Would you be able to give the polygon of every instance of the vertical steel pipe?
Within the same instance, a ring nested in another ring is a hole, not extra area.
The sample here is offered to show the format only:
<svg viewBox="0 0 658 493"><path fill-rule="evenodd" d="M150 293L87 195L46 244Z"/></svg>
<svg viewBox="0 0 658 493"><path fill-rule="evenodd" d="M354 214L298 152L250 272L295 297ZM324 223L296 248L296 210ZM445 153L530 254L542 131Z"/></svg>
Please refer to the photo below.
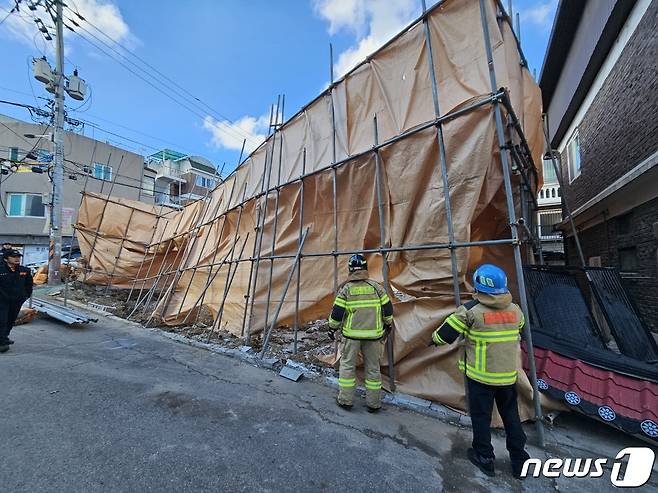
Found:
<svg viewBox="0 0 658 493"><path fill-rule="evenodd" d="M386 245L385 214L383 200L383 174L380 154L377 147L378 143L378 132L377 117L375 114L373 118L374 136L374 144L373 149L375 159L376 177L376 189L380 234L380 248L384 249ZM396 390L395 376L393 338L393 330L388 336L386 340L386 348L389 377L389 386L392 393ZM382 250L382 275L385 289L392 301L394 298L389 277L388 254Z"/></svg>
<svg viewBox="0 0 658 493"><path fill-rule="evenodd" d="M299 264L297 270L296 288L295 311L294 342L293 340L293 354L297 354L298 350L298 333L300 322L299 310L300 298L301 272L301 264L304 256L300 253ZM301 245L303 236L304 216L304 178L306 167L306 148L303 149L302 167L302 171L300 179L300 208L299 231L298 246Z"/></svg>
<svg viewBox="0 0 658 493"><path fill-rule="evenodd" d="M544 448L544 430L542 420L541 399L537 384L536 365L534 357L534 348L532 340L531 327L520 248L512 186L510 172L510 165L507 154L502 113L500 106L500 101L495 101L494 106L494 112L497 138L499 147L508 214L512 237L515 242L513 246L514 258L521 306L526 320L525 328L523 332L526 344L530 374L530 380L533 390L533 398L537 431L540 446ZM492 92L496 91L497 87L496 76L486 10L485 0L480 0L480 8L482 27L487 58Z"/></svg>

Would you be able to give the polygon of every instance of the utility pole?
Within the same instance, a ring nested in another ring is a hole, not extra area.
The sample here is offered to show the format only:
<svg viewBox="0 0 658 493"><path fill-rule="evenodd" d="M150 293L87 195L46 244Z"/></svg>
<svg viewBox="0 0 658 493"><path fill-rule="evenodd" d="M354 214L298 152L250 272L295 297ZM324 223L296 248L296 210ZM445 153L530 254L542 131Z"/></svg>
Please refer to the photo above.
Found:
<svg viewBox="0 0 658 493"><path fill-rule="evenodd" d="M56 7L56 61L55 84L55 122L53 139L54 147L54 166L52 182L51 213L49 248L48 285L58 285L61 281L62 229L62 207L64 175L63 171L64 151L63 147L64 143L64 83L65 79L64 72L63 7L63 0L54 0Z"/></svg>

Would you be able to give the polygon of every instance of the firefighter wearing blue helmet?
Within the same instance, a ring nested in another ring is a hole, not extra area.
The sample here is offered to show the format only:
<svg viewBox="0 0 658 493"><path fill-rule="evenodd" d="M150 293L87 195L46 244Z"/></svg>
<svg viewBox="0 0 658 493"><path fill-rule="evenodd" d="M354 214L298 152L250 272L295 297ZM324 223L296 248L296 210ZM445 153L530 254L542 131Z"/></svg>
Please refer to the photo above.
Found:
<svg viewBox="0 0 658 493"><path fill-rule="evenodd" d="M356 382L356 365L359 352L363 355L365 375L366 403L369 412L377 412L381 407L381 391L382 385L380 369L380 359L383 353L384 341L391 329L393 321L393 305L382 285L368 278L367 261L363 255L357 254L350 257L348 264L349 275L347 280L338 291L329 320L329 325L332 330L342 330L341 355L339 371L339 392L337 398L338 405L347 409L352 408Z"/></svg>
<svg viewBox="0 0 658 493"><path fill-rule="evenodd" d="M494 401L502 418L507 437L506 444L510 456L513 476L519 478L524 462L530 457L525 450L526 436L522 428L518 411L516 385L520 335L525 323L523 312L513 301L507 286L506 272L494 265L483 264L473 274L474 293L473 300L461 306L442 323L432 334L432 344L439 345L450 344L463 335L465 342L465 353L459 364L459 369L465 373L468 390L468 403L473 429L472 447L468 451L468 459L487 475L494 476L494 452L491 442L490 427Z"/></svg>

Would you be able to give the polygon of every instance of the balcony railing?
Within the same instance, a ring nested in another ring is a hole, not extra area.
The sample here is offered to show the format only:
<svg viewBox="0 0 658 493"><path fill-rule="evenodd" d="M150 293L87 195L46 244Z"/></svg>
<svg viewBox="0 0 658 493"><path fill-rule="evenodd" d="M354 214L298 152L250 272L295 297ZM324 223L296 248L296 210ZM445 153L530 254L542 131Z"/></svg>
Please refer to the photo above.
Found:
<svg viewBox="0 0 658 493"><path fill-rule="evenodd" d="M562 239L562 232L554 229L555 225L539 225L537 227L540 240L549 241L553 240L557 241Z"/></svg>

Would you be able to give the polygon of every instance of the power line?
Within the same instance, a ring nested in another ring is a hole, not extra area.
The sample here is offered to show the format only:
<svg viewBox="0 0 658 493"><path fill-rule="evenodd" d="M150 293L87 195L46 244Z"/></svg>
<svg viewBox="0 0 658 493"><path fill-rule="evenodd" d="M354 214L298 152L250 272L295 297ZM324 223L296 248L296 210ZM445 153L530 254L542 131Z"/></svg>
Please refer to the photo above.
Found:
<svg viewBox="0 0 658 493"><path fill-rule="evenodd" d="M209 115L198 112L200 110L205 111L205 109L196 102L197 97L193 102L186 96L168 86L164 85L159 79L137 64L116 49L82 26L76 23L76 27L83 31L117 55L120 59L113 56L100 46L78 31L74 30L78 35L111 59L118 63L134 75L138 77L162 94L190 112L203 119ZM231 133L234 138L242 139L247 138L253 146L259 143L250 135L236 127L228 125L224 120L230 121L218 113L214 116L219 116L220 120L217 120L221 126L221 130L226 133ZM122 62L121 59L132 65L169 91L167 92L139 73L135 71ZM66 18L71 22L76 22L69 17Z"/></svg>
<svg viewBox="0 0 658 493"><path fill-rule="evenodd" d="M112 125L122 128L134 133L142 135L146 137L154 140L159 141L170 146L172 146L176 149L187 152L185 148L187 146L181 146L177 144L172 142L143 132L132 128L98 116L89 114L88 116L96 120L100 120ZM195 153L187 153L191 155ZM158 150L162 150L159 147Z"/></svg>
<svg viewBox="0 0 658 493"><path fill-rule="evenodd" d="M235 124L232 120L224 115L204 101L189 91L184 87L171 78L121 43L113 39L87 19L82 17L79 13L67 6L67 9L73 12L82 20L87 23L111 42L121 48L127 53L135 58L175 86L179 88L184 93L194 100L197 101L220 118L232 124ZM246 133L243 136L248 137ZM125 55L120 55L125 57Z"/></svg>

